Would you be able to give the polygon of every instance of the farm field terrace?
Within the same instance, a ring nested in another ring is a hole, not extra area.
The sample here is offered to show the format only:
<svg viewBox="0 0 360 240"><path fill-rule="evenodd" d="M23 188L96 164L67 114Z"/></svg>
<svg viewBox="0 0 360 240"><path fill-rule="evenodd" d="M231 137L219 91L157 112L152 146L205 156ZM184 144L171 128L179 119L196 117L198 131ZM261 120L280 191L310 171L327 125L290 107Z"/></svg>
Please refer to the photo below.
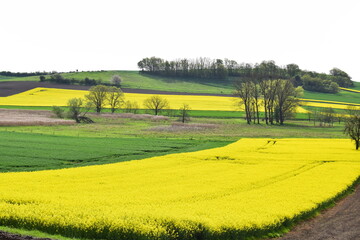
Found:
<svg viewBox="0 0 360 240"><path fill-rule="evenodd" d="M97 239L232 239L250 236L262 236L283 226L287 226L330 201L342 193L360 177L360 160L350 140L344 139L262 139L242 139L224 147L188 153L182 153L112 164L68 169L33 172L7 173L0 173L0 224L12 227L20 227L69 236Z"/></svg>
<svg viewBox="0 0 360 240"><path fill-rule="evenodd" d="M54 89L50 88L37 88L18 94L7 97L0 98L0 105L15 106L66 106L69 99L77 97L78 98L82 98L88 91L76 90ZM162 97L168 99L171 109L179 109L184 103L189 104L192 110L210 110L233 111L240 108L237 103L238 99L233 97L202 96L186 95L161 95ZM141 106L144 100L153 94L146 94L124 93L125 100L136 101ZM299 106L296 112L302 113L306 113L307 111Z"/></svg>

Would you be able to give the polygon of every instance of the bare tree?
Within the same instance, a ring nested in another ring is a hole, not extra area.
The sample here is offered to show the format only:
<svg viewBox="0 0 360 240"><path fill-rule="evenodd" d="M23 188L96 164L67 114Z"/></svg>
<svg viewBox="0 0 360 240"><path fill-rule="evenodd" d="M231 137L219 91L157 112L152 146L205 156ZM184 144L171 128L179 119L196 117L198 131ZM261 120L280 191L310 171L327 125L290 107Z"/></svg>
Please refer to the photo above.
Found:
<svg viewBox="0 0 360 240"><path fill-rule="evenodd" d="M120 88L114 87L108 87L108 91L107 98L108 103L110 106L111 112L114 113L124 102L124 95Z"/></svg>
<svg viewBox="0 0 360 240"><path fill-rule="evenodd" d="M252 95L253 83L249 80L245 81L239 81L234 83L235 89L234 95L240 99L239 104L244 106L245 114L245 118L248 124L251 124L252 114L252 105L251 107L252 101Z"/></svg>
<svg viewBox="0 0 360 240"><path fill-rule="evenodd" d="M144 106L148 109L153 110L155 115L158 115L159 112L164 109L169 108L169 104L167 99L164 98L157 95L154 95L144 100Z"/></svg>
<svg viewBox="0 0 360 240"><path fill-rule="evenodd" d="M113 75L111 79L110 78L110 83L117 86L120 86L121 82L122 81L120 76L118 75Z"/></svg>
<svg viewBox="0 0 360 240"><path fill-rule="evenodd" d="M257 82L253 82L252 91L252 95L253 97L252 102L253 100L254 118L254 122L255 124L255 119L257 120L257 124L260 124L260 111L259 109L260 105L260 101L261 93L259 85Z"/></svg>
<svg viewBox="0 0 360 240"><path fill-rule="evenodd" d="M180 115L180 119L182 123L184 123L190 120L190 116L189 113L191 109L189 105L184 103L180 108L179 111Z"/></svg>
<svg viewBox="0 0 360 240"><path fill-rule="evenodd" d="M360 108L350 108L348 112L349 113L349 117L345 120L345 124L344 133L350 137L351 139L355 141L355 146L356 150L358 150L360 146Z"/></svg>
<svg viewBox="0 0 360 240"><path fill-rule="evenodd" d="M89 94L85 95L85 97L89 103L91 103L96 110L97 113L100 113L102 109L105 105L107 100L108 91L108 87L103 85L96 85L98 86L94 86L89 89Z"/></svg>
<svg viewBox="0 0 360 240"><path fill-rule="evenodd" d="M129 100L124 102L124 107L123 105L124 112L131 113L132 113L136 114L139 108L139 106L137 102L135 101L131 101Z"/></svg>
<svg viewBox="0 0 360 240"><path fill-rule="evenodd" d="M333 126L334 120L335 122L336 115L335 110L333 108L329 107L330 108L325 108L321 109L320 116L319 115L320 125L326 125L324 124L328 124L328 126Z"/></svg>

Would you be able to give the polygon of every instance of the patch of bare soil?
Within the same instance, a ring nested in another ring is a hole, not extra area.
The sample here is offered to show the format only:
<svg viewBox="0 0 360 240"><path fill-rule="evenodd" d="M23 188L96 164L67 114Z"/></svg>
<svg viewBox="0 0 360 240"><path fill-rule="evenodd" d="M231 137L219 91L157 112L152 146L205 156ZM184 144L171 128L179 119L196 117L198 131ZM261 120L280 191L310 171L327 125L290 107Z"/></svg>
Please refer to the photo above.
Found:
<svg viewBox="0 0 360 240"><path fill-rule="evenodd" d="M325 211L320 215L308 221L306 221L298 225L291 231L282 237L280 238L276 238L276 240L351 240L360 240L360 185L358 185L355 192L337 203L336 206Z"/></svg>
<svg viewBox="0 0 360 240"><path fill-rule="evenodd" d="M49 238L37 238L29 236L24 236L16 234L12 234L1 231L0 232L0 240L53 240Z"/></svg>
<svg viewBox="0 0 360 240"><path fill-rule="evenodd" d="M0 97L5 97L20 93L26 91L39 87L50 88L70 89L79 90L87 90L91 87L87 86L73 85L57 84L46 82L25 81L9 81L7 82L0 82Z"/></svg>
<svg viewBox="0 0 360 240"><path fill-rule="evenodd" d="M71 120L60 119L54 118L52 113L50 111L34 110L22 110L4 109L0 109L0 126L23 126L46 125L70 125L75 124L75 121Z"/></svg>

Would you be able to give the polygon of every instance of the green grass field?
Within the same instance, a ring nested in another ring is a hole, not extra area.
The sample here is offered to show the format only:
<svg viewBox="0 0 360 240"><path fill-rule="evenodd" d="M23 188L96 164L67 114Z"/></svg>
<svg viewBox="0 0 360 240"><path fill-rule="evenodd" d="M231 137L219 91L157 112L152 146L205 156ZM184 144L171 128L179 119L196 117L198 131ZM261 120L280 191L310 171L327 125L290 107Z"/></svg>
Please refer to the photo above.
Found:
<svg viewBox="0 0 360 240"><path fill-rule="evenodd" d="M249 137L282 138L299 138L303 137L316 138L347 138L343 133L343 123L334 123L334 127L320 127L318 122L314 125L313 121L299 120L287 121L284 126L276 125L267 125L263 122L259 125L255 124L249 125L241 118L234 119L230 118L225 119L213 118L193 118L191 122L183 126L178 122L176 118L173 118L168 121L155 122L148 119L140 120L136 120L129 118L118 118L112 119L100 117L93 117L95 124L79 124L67 126L62 126L58 125L52 126L23 126L1 127L2 131L11 131L22 133L34 133L58 136L86 137L95 138L131 138L140 139L145 138L152 139L152 138L196 140L202 141L206 140L219 141L235 141L241 138Z"/></svg>
<svg viewBox="0 0 360 240"><path fill-rule="evenodd" d="M151 138L151 141L147 138L100 138L78 137L38 134L1 131L6 129L0 127L0 140L1 144L0 153L1 157L0 164L0 172L17 171L28 171L63 168L84 166L89 165L110 163L140 159L173 153L182 152L193 151L227 145L230 141L208 141L181 139Z"/></svg>
<svg viewBox="0 0 360 240"><path fill-rule="evenodd" d="M147 89L174 92L206 93L225 94L231 94L233 90L232 89L232 85L230 81L206 81L199 79L194 79L170 78L159 77L146 74L141 74L137 71L99 71L95 72L90 72L68 73L62 74L63 76L68 78L83 79L87 77L92 79L101 80L108 83L113 75L119 75L122 79L122 87L127 88L143 89Z"/></svg>
<svg viewBox="0 0 360 240"><path fill-rule="evenodd" d="M332 101L349 103L353 103L360 104L360 94L358 93L351 92L345 91L340 91L340 92L336 94L322 93L316 92L304 91L304 95L303 98L308 99L323 100Z"/></svg>
<svg viewBox="0 0 360 240"><path fill-rule="evenodd" d="M13 77L1 76L0 74L0 82L9 81L39 81L39 76L22 77Z"/></svg>
<svg viewBox="0 0 360 240"><path fill-rule="evenodd" d="M203 110L191 110L189 113L191 117L198 118L217 118L221 119L234 118L238 119L239 118L244 118L245 114L243 111L225 111ZM51 111L53 107L45 106L14 106L0 105L0 110L1 108L6 109L13 109L34 110L46 110ZM307 114L305 113L296 113L294 118L300 120L307 119ZM142 114L154 114L148 110L144 109L139 109L137 113ZM180 113L176 110L172 110L172 111L171 115L176 117ZM111 113L110 109L103 109L102 112L105 113ZM168 115L167 111L165 111L161 113L160 114ZM120 110L115 113L123 113L123 110ZM262 117L264 113L260 113L260 117ZM67 108L65 107L61 107L65 110ZM95 110L91 110L90 112L95 112Z"/></svg>
<svg viewBox="0 0 360 240"><path fill-rule="evenodd" d="M351 87L351 89L360 90L360 82L354 82L354 87Z"/></svg>

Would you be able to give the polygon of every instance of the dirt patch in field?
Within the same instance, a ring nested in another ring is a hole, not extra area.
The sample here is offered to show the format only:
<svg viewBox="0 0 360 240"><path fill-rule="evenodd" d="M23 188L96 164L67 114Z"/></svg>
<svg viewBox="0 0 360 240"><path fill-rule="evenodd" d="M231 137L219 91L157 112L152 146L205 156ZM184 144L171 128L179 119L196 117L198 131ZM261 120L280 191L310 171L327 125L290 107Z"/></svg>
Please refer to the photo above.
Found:
<svg viewBox="0 0 360 240"><path fill-rule="evenodd" d="M29 236L24 236L16 234L12 234L1 231L0 232L0 240L51 240L53 239L45 238L37 238Z"/></svg>
<svg viewBox="0 0 360 240"><path fill-rule="evenodd" d="M72 120L58 119L53 117L53 115L50 111L32 110L20 110L4 109L0 109L0 126L23 126L46 125L71 125L76 123Z"/></svg>
<svg viewBox="0 0 360 240"><path fill-rule="evenodd" d="M91 86L70 85L62 84L56 84L48 82L24 81L9 81L7 82L0 82L0 97L5 97L20 93L35 88L39 87L50 88L68 89L79 90L88 90ZM172 92L153 90L142 89L122 88L123 92L128 93L132 93L155 94L178 95L189 95L210 96L230 96L232 95L220 94L196 93Z"/></svg>

